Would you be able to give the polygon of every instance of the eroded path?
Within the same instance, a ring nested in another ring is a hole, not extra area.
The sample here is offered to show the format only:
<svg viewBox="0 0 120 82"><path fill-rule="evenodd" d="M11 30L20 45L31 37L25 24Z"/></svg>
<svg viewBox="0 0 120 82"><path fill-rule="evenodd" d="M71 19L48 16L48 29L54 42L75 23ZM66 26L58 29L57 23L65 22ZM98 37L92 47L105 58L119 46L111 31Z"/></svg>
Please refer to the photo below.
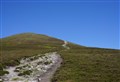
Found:
<svg viewBox="0 0 120 82"><path fill-rule="evenodd" d="M51 68L45 73L39 77L41 79L39 80L38 78L38 82L50 82L51 80L51 79L56 71L60 66L62 61L62 57L61 59L60 55L58 55L58 59L56 63L51 67L53 68Z"/></svg>
<svg viewBox="0 0 120 82"><path fill-rule="evenodd" d="M51 82L51 79L56 71L61 65L62 59L58 53L56 52L50 52L52 53L47 53L43 55L39 54L38 55L27 58L24 58L20 60L20 65L12 67L7 67L9 68L3 69L5 70L9 72L10 73L5 75L1 77L0 77L3 82ZM67 46L68 42L66 41L65 40L63 45L62 45L66 50L69 49L71 49Z"/></svg>
<svg viewBox="0 0 120 82"><path fill-rule="evenodd" d="M35 56L27 58L25 58L21 59L20 64L20 65L13 67L9 67L3 70L5 70L9 72L9 74L7 74L1 77L3 82L50 82L50 80L57 69L59 66L60 68L60 65L62 61L62 59L59 54L56 53L58 52L50 52L52 53L47 53L43 55L40 54L40 55Z"/></svg>
<svg viewBox="0 0 120 82"><path fill-rule="evenodd" d="M38 81L39 82L51 82L51 79L57 70L61 65L62 59L60 56L60 55L57 54L58 59L57 60L57 61L47 72L42 75L37 79ZM67 46L68 44L68 42L66 41L65 40L62 46L66 49L71 49Z"/></svg>

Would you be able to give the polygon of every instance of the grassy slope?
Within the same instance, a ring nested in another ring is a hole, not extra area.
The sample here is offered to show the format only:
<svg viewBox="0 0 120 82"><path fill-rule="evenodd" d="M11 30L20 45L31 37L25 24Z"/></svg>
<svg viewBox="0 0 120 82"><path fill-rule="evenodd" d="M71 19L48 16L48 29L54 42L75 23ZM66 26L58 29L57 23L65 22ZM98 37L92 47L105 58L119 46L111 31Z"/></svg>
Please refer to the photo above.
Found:
<svg viewBox="0 0 120 82"><path fill-rule="evenodd" d="M53 82L120 82L120 78L119 80L120 74L120 55L119 50L105 49L92 48L84 47L76 45L70 43L69 45L71 49L66 51L62 47L63 41L43 35L36 34L30 33L26 33L24 34L16 35L2 39L2 47L2 51L0 51L1 52L0 57L2 57L2 59L0 62L1 63L4 65L14 65L17 59L19 60L21 58L27 56L31 56L40 53L44 53L54 51L58 51L61 55L63 59L62 67L58 70L53 79Z"/></svg>
<svg viewBox="0 0 120 82"><path fill-rule="evenodd" d="M62 62L62 67L58 70L53 79L52 82L120 82L120 52L119 50L105 49L93 48L89 48L81 47L70 44L71 49L67 51L62 51L60 52L62 57L64 60L63 64Z"/></svg>
<svg viewBox="0 0 120 82"><path fill-rule="evenodd" d="M1 39L2 43L0 44L0 48L2 45L2 49L0 51L0 59L1 59L0 63L4 64L5 65L15 65L13 64L17 62L16 61L23 57L35 55L37 54L50 52L57 51L63 48L62 47L61 45L63 44L63 41L58 39L52 38L45 35L36 34L32 33L25 33L23 34L19 34L8 37Z"/></svg>

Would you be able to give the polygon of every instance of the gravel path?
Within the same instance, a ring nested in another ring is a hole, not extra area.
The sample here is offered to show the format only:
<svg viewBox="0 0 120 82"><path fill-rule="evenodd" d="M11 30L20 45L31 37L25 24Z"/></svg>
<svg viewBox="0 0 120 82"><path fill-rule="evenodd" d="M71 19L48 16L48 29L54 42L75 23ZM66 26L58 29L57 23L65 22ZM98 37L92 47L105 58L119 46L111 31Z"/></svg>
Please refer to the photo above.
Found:
<svg viewBox="0 0 120 82"><path fill-rule="evenodd" d="M57 52L53 52L51 53L47 53L43 56L42 57L40 56L39 58L39 55L34 57L35 56L28 58L26 58L23 62L23 58L21 61L21 64L19 66L11 67L10 67L6 69L3 69L9 72L9 74L2 76L3 81L6 82L50 82L51 79L56 71L59 66L60 68L61 61L62 63L62 58L60 56ZM27 75L23 76L18 76L18 72L13 71L16 69L19 69L16 67L22 67L22 68L18 70L21 71L30 70L28 69L32 70L32 73L30 75L26 76ZM38 62L41 62L41 61L45 63L45 62L52 61L52 63L48 64L43 64L41 63L39 66ZM35 57L38 59L34 59L33 61L27 61L31 59L31 58L35 58ZM15 79L17 80L14 80Z"/></svg>
<svg viewBox="0 0 120 82"><path fill-rule="evenodd" d="M60 66L62 61L62 57L61 59L60 55L58 55L58 59L56 63L45 73L39 77L38 77L37 81L40 82L51 82L51 79L56 71Z"/></svg>
<svg viewBox="0 0 120 82"><path fill-rule="evenodd" d="M60 55L57 54L58 58L57 57L57 62L45 73L37 78L37 82L51 82L51 80L53 76L57 70L61 65L62 59L60 56ZM64 41L64 44L62 46L67 49L71 49L67 46L68 42L66 41Z"/></svg>
<svg viewBox="0 0 120 82"><path fill-rule="evenodd" d="M53 57L52 58L51 60L54 62L52 66L49 68L43 73L39 75L31 77L31 79L35 77L36 79L30 81L30 80L29 78L28 82L51 82L51 80L53 76L59 67L61 66L62 60L61 56L58 54L56 53L58 52L55 52L51 53L45 53L47 54L51 56L51 57L47 57L49 58ZM7 69L5 69L11 73L2 77L5 78L7 77L5 76L7 76L9 80L5 81L6 82L11 82L10 79L12 79L13 76L17 76L17 72L16 74L14 71L16 67L12 67ZM69 49L71 49L67 46L68 42L66 41L65 40L63 45L62 45L66 50ZM17 81L11 81L14 82L22 82L24 81L19 81L15 80ZM32 66L37 63L32 62L35 64L29 64ZM22 63L26 64L26 61L27 60L24 60L25 62ZM38 59L36 60L34 61L36 61L40 60ZM36 68L34 65L33 69L35 67ZM38 72L37 72L38 74L40 73Z"/></svg>

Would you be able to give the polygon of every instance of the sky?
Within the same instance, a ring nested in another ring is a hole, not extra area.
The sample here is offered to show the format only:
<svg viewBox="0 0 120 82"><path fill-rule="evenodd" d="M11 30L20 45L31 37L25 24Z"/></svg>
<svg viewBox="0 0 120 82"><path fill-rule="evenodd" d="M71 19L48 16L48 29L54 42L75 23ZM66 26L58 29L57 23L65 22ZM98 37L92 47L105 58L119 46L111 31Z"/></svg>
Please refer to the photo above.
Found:
<svg viewBox="0 0 120 82"><path fill-rule="evenodd" d="M108 48L120 49L120 45L119 42L120 38L119 27L120 22L119 21L119 0L1 0L0 4L1 6L1 11L0 15L1 20L0 21L1 25L0 28L0 37L3 38L12 35L22 33L31 32L40 34L44 34L55 37L60 39L65 40L82 45L87 46L93 47Z"/></svg>

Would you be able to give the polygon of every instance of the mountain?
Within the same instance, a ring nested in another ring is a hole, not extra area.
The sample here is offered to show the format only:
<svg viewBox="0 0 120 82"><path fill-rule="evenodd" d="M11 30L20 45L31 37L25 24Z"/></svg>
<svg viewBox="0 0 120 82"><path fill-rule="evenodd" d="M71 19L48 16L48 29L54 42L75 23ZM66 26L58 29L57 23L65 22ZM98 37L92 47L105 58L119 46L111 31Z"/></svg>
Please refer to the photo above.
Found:
<svg viewBox="0 0 120 82"><path fill-rule="evenodd" d="M12 62L7 62L7 61L17 59L19 59L25 56L30 56L40 53L44 53L56 51L63 48L61 45L65 42L64 41L48 36L40 34L30 33L21 33L23 34L18 34L11 36L3 38L1 38L1 42L0 46L2 49L0 50L1 54L0 55L3 61L0 62L4 63L3 62L7 64L8 65L10 63L10 66Z"/></svg>
<svg viewBox="0 0 120 82"><path fill-rule="evenodd" d="M2 41L3 47L4 45L9 47L10 45L10 47L15 46L20 47L18 46L23 46L27 45L28 48L28 46L41 45L45 45L43 44L48 45L46 44L50 45L61 44L63 43L63 41L55 38L50 37L45 35L32 33L21 33L23 34L18 34L4 38L2 38Z"/></svg>
<svg viewBox="0 0 120 82"><path fill-rule="evenodd" d="M54 38L46 35L41 34L29 33L21 33L23 34L18 34L0 39L1 40L0 47L1 47L0 54L0 60L1 58L0 65L0 76L3 72L2 68L3 69L6 66L14 66L19 64L19 60L24 57L29 57L34 56L37 54L41 54L51 52L58 52L61 56L63 60L63 61L60 68L55 74L52 80L52 82L120 82L120 59L120 50L113 49L97 48L87 47L68 42L67 45L70 49L66 49L63 47L64 41L59 39Z"/></svg>

